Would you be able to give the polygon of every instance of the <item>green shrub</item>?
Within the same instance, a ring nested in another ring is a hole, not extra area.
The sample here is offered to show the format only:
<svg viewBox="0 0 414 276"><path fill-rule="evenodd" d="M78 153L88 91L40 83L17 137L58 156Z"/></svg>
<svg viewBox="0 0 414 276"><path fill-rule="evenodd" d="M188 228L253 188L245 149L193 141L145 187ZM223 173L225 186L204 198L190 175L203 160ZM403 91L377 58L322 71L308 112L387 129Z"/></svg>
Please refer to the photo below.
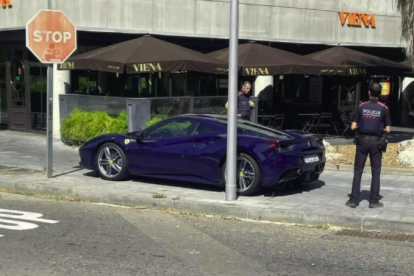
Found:
<svg viewBox="0 0 414 276"><path fill-rule="evenodd" d="M108 133L127 133L127 117L125 111L121 112L116 118L109 116L105 111L84 111L76 108L68 117L62 121L61 132L62 139L68 144L78 146L97 136Z"/></svg>
<svg viewBox="0 0 414 276"><path fill-rule="evenodd" d="M108 128L107 133L126 133L128 132L127 119L127 115L125 111L123 111L117 116L119 117L111 118Z"/></svg>
<svg viewBox="0 0 414 276"><path fill-rule="evenodd" d="M155 116L151 119L151 120L146 123L146 127L152 126L153 125L163 120L168 118L170 116L166 115L157 115Z"/></svg>

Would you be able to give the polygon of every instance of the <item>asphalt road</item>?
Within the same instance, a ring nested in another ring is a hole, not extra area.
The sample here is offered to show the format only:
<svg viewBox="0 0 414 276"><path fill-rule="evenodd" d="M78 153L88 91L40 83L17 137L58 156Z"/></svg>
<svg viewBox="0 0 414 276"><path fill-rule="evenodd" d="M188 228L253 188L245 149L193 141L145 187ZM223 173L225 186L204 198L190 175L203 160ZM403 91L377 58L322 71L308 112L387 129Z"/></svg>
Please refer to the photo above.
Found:
<svg viewBox="0 0 414 276"><path fill-rule="evenodd" d="M0 275L5 276L94 275L147 275L229 275L287 275L291 276L316 275L412 275L412 260L414 244L372 239L338 236L333 230L322 230L280 225L237 221L173 214L164 212L103 206L93 204L46 200L1 193L0 202ZM29 213L17 213L21 211L39 213L44 216ZM4 228L25 229L29 230L13 230ZM37 221L44 218L49 221Z"/></svg>

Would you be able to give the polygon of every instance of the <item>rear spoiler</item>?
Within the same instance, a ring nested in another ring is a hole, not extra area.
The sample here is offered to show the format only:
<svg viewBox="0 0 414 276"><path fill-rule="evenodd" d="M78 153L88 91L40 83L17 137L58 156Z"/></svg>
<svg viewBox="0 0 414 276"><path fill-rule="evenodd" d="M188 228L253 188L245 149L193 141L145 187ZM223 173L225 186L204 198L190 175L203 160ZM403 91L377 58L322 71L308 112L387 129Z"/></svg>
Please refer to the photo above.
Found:
<svg viewBox="0 0 414 276"><path fill-rule="evenodd" d="M299 130L287 130L287 131L295 134L300 136L304 139L307 140L323 142L324 138L322 135L318 134L311 133Z"/></svg>

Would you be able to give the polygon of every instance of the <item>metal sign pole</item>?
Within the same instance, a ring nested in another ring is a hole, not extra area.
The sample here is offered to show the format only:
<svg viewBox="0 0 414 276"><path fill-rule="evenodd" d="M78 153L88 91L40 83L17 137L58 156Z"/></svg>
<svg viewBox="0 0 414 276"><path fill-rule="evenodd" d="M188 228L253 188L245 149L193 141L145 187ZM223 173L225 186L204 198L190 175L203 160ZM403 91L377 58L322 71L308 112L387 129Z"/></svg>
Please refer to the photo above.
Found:
<svg viewBox="0 0 414 276"><path fill-rule="evenodd" d="M46 161L47 177L52 179L53 175L53 64L51 67L49 64L47 71L47 163Z"/></svg>
<svg viewBox="0 0 414 276"><path fill-rule="evenodd" d="M49 65L47 71L47 153L46 164L47 178L53 178L53 65ZM48 0L48 9L51 10L52 8L52 0Z"/></svg>
<svg viewBox="0 0 414 276"><path fill-rule="evenodd" d="M231 0L230 7L230 37L229 60L229 79L228 100L229 104L228 111L227 145L226 173L227 175L226 188L226 201L233 201L237 199L237 92L238 70L238 38L239 0Z"/></svg>

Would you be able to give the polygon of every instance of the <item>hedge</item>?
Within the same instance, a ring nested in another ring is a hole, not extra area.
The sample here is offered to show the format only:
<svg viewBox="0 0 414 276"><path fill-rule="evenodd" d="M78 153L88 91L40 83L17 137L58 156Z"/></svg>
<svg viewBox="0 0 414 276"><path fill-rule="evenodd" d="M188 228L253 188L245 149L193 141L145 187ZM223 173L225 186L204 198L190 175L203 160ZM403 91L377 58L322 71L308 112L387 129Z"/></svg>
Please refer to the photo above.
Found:
<svg viewBox="0 0 414 276"><path fill-rule="evenodd" d="M61 133L62 140L66 143L70 145L78 146L97 136L108 133L127 133L128 130L127 125L127 117L125 111L121 112L117 117L112 117L103 111L84 111L76 108L66 119L62 120Z"/></svg>
<svg viewBox="0 0 414 276"><path fill-rule="evenodd" d="M116 118L109 115L104 111L86 111L79 109L75 109L67 118L62 121L61 132L62 139L67 145L79 146L93 138L103 134L112 133L128 133L127 122L127 116L125 111L121 112ZM156 115L151 120L146 123L146 127L151 126L169 117L169 115ZM171 129L177 129L186 128L180 124L176 126L170 126Z"/></svg>

